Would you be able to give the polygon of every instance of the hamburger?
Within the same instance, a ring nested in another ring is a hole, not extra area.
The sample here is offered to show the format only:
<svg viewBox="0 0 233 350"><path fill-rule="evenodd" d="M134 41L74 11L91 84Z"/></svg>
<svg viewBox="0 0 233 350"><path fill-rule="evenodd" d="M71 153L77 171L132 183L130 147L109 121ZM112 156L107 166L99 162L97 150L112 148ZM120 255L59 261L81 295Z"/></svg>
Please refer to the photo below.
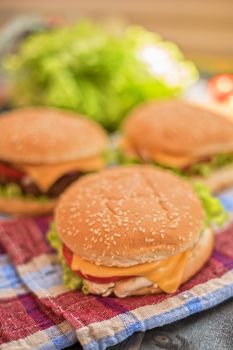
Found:
<svg viewBox="0 0 233 350"><path fill-rule="evenodd" d="M140 106L133 111L128 117L123 127L123 132L124 136L123 147L127 158L133 158L141 162L150 163L164 168L168 168L178 173L195 180L202 180L212 191L219 191L233 184L233 125L232 121L213 111L206 108L189 103L176 100L162 102L150 102Z"/></svg>
<svg viewBox="0 0 233 350"><path fill-rule="evenodd" d="M132 165L125 167L116 167L83 177L77 182L70 186L61 197L55 211L55 220L48 235L48 239L53 247L57 249L64 268L64 281L66 286L73 289L82 288L83 292L105 296L114 295L120 298L133 295L141 295L165 292L173 293L185 282L198 272L210 257L213 247L213 222L220 224L225 220L225 213L218 199L213 198L205 188L201 185L196 186L195 190L184 180L168 171L156 168L149 165Z"/></svg>
<svg viewBox="0 0 233 350"><path fill-rule="evenodd" d="M25 109L18 109L2 114L0 120L0 211L10 214L29 215L37 215L52 211L60 194L74 181L78 179L84 174L104 168L103 154L107 146L107 137L102 128L92 121L69 112L45 108L27 108Z"/></svg>

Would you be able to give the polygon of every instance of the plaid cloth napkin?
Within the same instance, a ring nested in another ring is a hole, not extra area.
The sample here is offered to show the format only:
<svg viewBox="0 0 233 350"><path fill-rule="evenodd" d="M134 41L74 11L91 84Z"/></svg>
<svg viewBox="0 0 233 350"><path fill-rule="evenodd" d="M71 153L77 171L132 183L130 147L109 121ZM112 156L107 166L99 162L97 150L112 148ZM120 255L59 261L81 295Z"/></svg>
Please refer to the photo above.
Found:
<svg viewBox="0 0 233 350"><path fill-rule="evenodd" d="M46 217L37 219L21 219L13 221L1 221L0 226L0 350L9 350L34 349L40 350L61 349L74 343L78 340L85 350L103 350L112 345L119 343L137 331L142 331L167 324L209 308L233 296L233 228L232 224L216 236L215 250L210 260L202 270L191 280L179 289L177 293L170 295L163 294L138 297L131 297L124 299L117 299L112 297L104 298L96 296L86 296L78 291L74 292L68 290L63 286L60 266L57 262L54 254L46 240L46 232L51 218ZM223 203L229 211L233 211L233 191L228 191L220 196Z"/></svg>

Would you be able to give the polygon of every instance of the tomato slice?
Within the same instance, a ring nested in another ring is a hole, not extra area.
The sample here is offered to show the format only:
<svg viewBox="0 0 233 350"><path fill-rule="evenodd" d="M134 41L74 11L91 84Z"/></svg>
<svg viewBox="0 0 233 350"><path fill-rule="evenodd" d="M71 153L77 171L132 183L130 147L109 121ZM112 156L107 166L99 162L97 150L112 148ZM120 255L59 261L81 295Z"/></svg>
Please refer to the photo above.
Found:
<svg viewBox="0 0 233 350"><path fill-rule="evenodd" d="M71 250L65 245L63 243L62 248L62 252L64 257L67 264L71 267L73 254Z"/></svg>
<svg viewBox="0 0 233 350"><path fill-rule="evenodd" d="M90 281L97 283L103 284L107 283L116 282L122 280L126 280L135 276L120 276L106 277L97 277L89 275L84 275L80 272L82 271L73 271L82 278L84 278Z"/></svg>
<svg viewBox="0 0 233 350"><path fill-rule="evenodd" d="M76 270L78 271L74 271L79 277L84 278L90 281L97 283L103 283L101 284L115 282L122 280L125 280L133 277L135 276L122 276L104 277L97 277L89 275L84 275L80 272L82 271ZM71 267L73 254L71 250L65 245L63 243L62 249L64 258L68 265Z"/></svg>
<svg viewBox="0 0 233 350"><path fill-rule="evenodd" d="M14 167L9 166L3 163L0 163L0 176L1 174L7 178L9 178L13 179L18 180L22 179L25 175L24 173L19 170L14 168Z"/></svg>

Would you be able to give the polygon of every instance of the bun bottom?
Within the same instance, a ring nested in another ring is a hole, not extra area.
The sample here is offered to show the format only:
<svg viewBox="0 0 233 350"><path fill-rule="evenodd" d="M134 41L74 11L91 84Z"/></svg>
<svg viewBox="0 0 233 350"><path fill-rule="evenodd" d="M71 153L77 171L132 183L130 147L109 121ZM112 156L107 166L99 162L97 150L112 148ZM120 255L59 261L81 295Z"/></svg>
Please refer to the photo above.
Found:
<svg viewBox="0 0 233 350"><path fill-rule="evenodd" d="M214 233L210 230L206 230L202 235L197 243L192 250L186 265L185 268L182 283L183 284L196 274L204 265L210 257L213 250L214 242ZM157 294L162 293L161 289L157 287L146 287L135 291L129 295L136 295Z"/></svg>
<svg viewBox="0 0 233 350"><path fill-rule="evenodd" d="M213 172L208 176L206 178L202 177L197 177L193 178L193 181L198 181L196 180L203 182L212 192L216 193L233 186L233 165L228 165Z"/></svg>
<svg viewBox="0 0 233 350"><path fill-rule="evenodd" d="M16 198L1 198L0 196L0 212L2 212L6 214L9 214L19 216L34 216L46 214L52 212L56 204L56 200L49 200L44 203L41 203L35 200L23 200Z"/></svg>

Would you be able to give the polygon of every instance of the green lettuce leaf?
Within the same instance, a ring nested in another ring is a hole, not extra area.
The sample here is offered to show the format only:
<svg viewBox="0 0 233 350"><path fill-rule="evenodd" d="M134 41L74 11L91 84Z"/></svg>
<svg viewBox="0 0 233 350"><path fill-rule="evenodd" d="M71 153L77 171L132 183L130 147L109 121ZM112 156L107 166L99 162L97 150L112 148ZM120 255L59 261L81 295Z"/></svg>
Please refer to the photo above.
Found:
<svg viewBox="0 0 233 350"><path fill-rule="evenodd" d="M209 190L204 184L199 182L195 182L193 185L194 189L198 196L200 200L205 211L206 216L205 221L206 226L209 226L210 224L214 224L220 227L224 224L228 217L228 215L224 209L219 199L213 196Z"/></svg>
<svg viewBox="0 0 233 350"><path fill-rule="evenodd" d="M47 238L53 248L57 251L58 255L58 258L62 266L63 270L63 277L64 285L68 288L72 290L78 289L82 288L83 284L82 279L76 274L72 271L65 261L62 252L62 242L59 237L54 223L51 223L49 231L47 235ZM85 288L85 293L87 293L86 289Z"/></svg>
<svg viewBox="0 0 233 350"><path fill-rule="evenodd" d="M95 24L89 21L81 21L76 24L34 34L24 40L17 53L11 55L5 58L4 66L12 81L12 99L15 105L38 105L53 106L83 113L101 124L110 131L116 130L127 113L135 106L145 101L156 99L164 99L181 95L186 86L194 82L198 78L198 73L193 63L185 60L181 52L173 43L164 41L157 34L149 32L141 27L130 26L126 28L115 28ZM173 81L169 70L164 73L156 71L157 67L156 59L163 60L164 66L167 61L167 70L172 69Z"/></svg>
<svg viewBox="0 0 233 350"><path fill-rule="evenodd" d="M24 194L21 189L20 186L14 183L9 183L5 185L0 185L0 197L13 199L14 198L19 198L26 201L27 200L35 200L42 203L46 203L48 201L48 197L47 197L44 195L35 196L27 195Z"/></svg>
<svg viewBox="0 0 233 350"><path fill-rule="evenodd" d="M205 177L212 173L213 171L233 163L233 154L231 153L222 153L224 154L219 154L215 155L208 161L204 161L193 165L189 168L188 173L190 175L200 175Z"/></svg>
<svg viewBox="0 0 233 350"><path fill-rule="evenodd" d="M105 152L104 157L106 165L107 163L110 167L110 165L123 165L138 164L142 164L142 161L137 157L129 157L121 150L117 148L112 148Z"/></svg>

